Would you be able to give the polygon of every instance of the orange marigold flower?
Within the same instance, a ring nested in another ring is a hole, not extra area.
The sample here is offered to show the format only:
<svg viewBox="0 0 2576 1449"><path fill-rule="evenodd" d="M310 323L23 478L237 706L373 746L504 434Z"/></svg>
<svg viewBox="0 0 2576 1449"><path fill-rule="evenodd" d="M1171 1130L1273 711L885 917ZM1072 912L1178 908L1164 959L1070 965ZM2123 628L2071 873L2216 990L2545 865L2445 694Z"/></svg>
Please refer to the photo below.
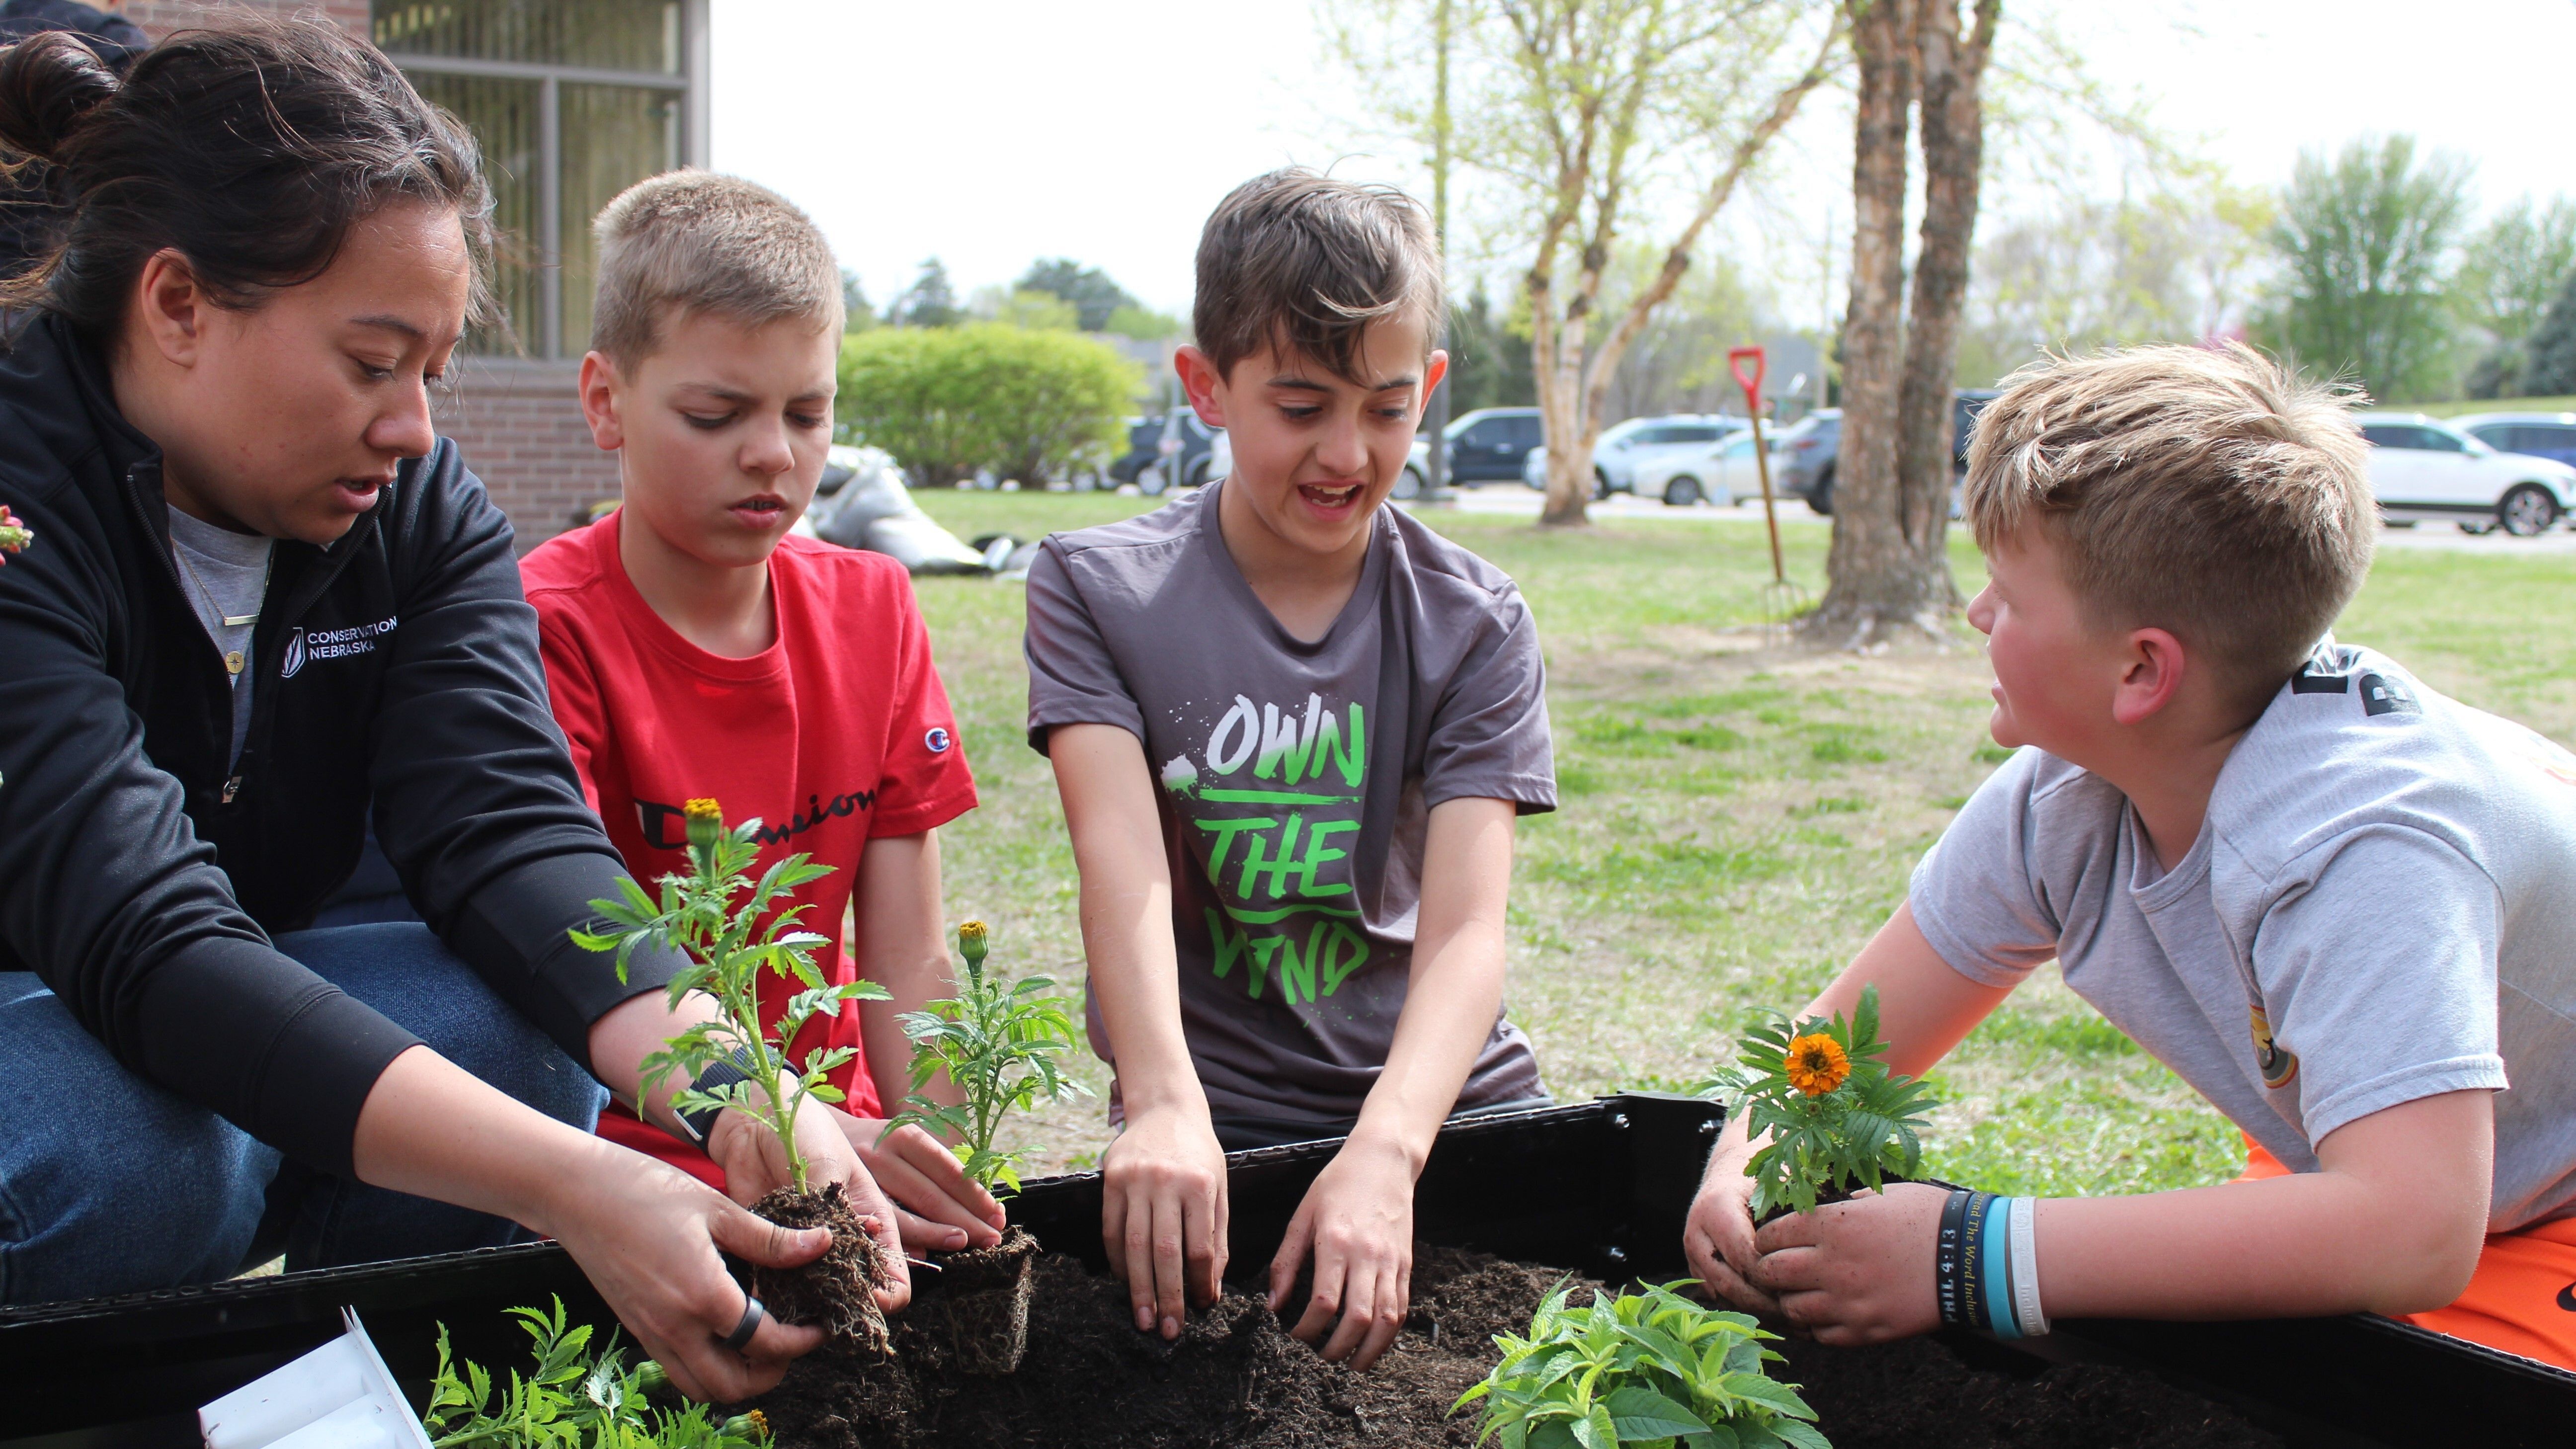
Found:
<svg viewBox="0 0 2576 1449"><path fill-rule="evenodd" d="M684 804L683 812L686 817L692 819L721 819L722 815L720 804L715 798L700 797L688 799Z"/></svg>
<svg viewBox="0 0 2576 1449"><path fill-rule="evenodd" d="M1817 1033L1797 1037L1791 1043L1786 1054L1785 1069L1791 1084L1803 1094L1814 1098L1832 1092L1848 1078L1851 1069L1847 1054L1841 1044L1829 1035Z"/></svg>

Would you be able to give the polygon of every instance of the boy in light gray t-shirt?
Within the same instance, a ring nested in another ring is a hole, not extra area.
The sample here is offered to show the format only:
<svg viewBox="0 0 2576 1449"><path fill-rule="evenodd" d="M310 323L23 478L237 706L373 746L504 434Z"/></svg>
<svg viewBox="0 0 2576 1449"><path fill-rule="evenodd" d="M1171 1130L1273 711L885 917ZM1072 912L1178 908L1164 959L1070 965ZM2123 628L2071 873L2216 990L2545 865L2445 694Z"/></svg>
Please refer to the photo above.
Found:
<svg viewBox="0 0 2576 1449"><path fill-rule="evenodd" d="M2576 757L2529 730L2440 697L2382 654L2336 644L2326 632L2366 576L2378 521L2349 401L2243 348L2153 347L2026 368L1980 416L1964 501L1991 578L1969 609L1995 672L1992 738L2018 752L1977 792L1915 872L1907 901L1806 1014L1848 1011L1874 985L1892 1069L1919 1076L2052 957L2068 985L2225 1113L2254 1143L2244 1177L2222 1186L2136 1195L2000 1201L1910 1183L1755 1227L1743 1127L1722 1133L1685 1232L1684 1251L1712 1290L1838 1343L1878 1341L1950 1323L2026 1335L2056 1317L2243 1318L2371 1311L2572 1369L2576 1362L2576 941Z"/></svg>

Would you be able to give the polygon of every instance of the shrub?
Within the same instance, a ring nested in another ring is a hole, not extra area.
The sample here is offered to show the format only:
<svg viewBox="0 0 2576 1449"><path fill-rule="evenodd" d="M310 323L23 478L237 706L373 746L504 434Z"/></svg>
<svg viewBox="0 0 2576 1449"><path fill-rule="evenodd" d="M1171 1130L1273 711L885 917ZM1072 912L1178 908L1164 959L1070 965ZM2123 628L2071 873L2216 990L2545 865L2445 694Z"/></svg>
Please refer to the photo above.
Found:
<svg viewBox="0 0 2576 1449"><path fill-rule="evenodd" d="M837 414L847 440L872 444L891 452L921 486L952 486L983 468L1033 484L1068 472L1084 454L1112 447L1121 440L1121 420L1142 379L1139 368L1096 339L1068 332L978 323L944 329L883 329L850 337L843 346Z"/></svg>

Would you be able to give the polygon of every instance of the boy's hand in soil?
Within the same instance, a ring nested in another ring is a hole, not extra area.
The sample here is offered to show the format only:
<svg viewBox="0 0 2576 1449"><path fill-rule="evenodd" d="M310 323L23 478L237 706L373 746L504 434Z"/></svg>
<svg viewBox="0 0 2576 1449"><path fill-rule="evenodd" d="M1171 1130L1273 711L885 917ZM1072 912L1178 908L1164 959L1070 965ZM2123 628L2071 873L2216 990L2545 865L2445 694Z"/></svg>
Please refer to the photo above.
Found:
<svg viewBox="0 0 2576 1449"><path fill-rule="evenodd" d="M1128 1281L1137 1328L1177 1340L1187 1306L1207 1307L1215 1302L1226 1263L1228 1219L1225 1158L1203 1107L1195 1114L1177 1107L1140 1113L1132 1109L1124 1129L1103 1154L1104 1194L1103 1237L1113 1275Z"/></svg>
<svg viewBox="0 0 2576 1449"><path fill-rule="evenodd" d="M1941 1323L1935 1288L1935 1242L1949 1190L1924 1184L1892 1183L1883 1194L1864 1188L1845 1201L1820 1205L1813 1213L1787 1213L1763 1226L1753 1237L1761 1255L1750 1276L1753 1284L1777 1297L1782 1315L1795 1327L1827 1345L1848 1346L1877 1343L1929 1332Z"/></svg>
<svg viewBox="0 0 2576 1449"><path fill-rule="evenodd" d="M1291 1335L1312 1345L1322 1341L1319 1354L1329 1362L1349 1357L1353 1370L1367 1370L1394 1340L1408 1316L1416 1163L1399 1145L1354 1135L1321 1173L1300 1204L1271 1267L1269 1302L1274 1313L1283 1309L1310 1249L1314 1265L1312 1290Z"/></svg>
<svg viewBox="0 0 2576 1449"><path fill-rule="evenodd" d="M1742 1119L1730 1120L1711 1159L1686 1221L1684 1245L1688 1267L1714 1295L1744 1311L1775 1318L1783 1314L1779 1300L1753 1282L1760 1255L1750 1206L1755 1184L1744 1168L1759 1144L1748 1141Z"/></svg>
<svg viewBox="0 0 2576 1449"><path fill-rule="evenodd" d="M908 1249L946 1251L994 1246L1008 1228L1006 1212L984 1187L967 1177L955 1153L919 1125L908 1124L887 1134L884 1120L857 1118L833 1108L827 1111L873 1179L893 1202L901 1239Z"/></svg>
<svg viewBox="0 0 2576 1449"><path fill-rule="evenodd" d="M1343 1148L1309 1190L1272 1265L1270 1302L1278 1310L1310 1249L1315 1266L1312 1296L1292 1333L1311 1344L1337 1316L1341 1325L1321 1347L1322 1356L1366 1370L1394 1340L1408 1314L1414 1187L1430 1149L1501 1014L1505 918L1516 808L1510 801L1463 796L1442 802L1430 810L1408 992L1385 1063Z"/></svg>
<svg viewBox="0 0 2576 1449"><path fill-rule="evenodd" d="M893 1314L910 1303L909 1273L894 1209L821 1104L810 1102L796 1114L796 1144L806 1163L809 1183L817 1190L828 1182L841 1182L852 1212L865 1223L883 1253L885 1275L872 1294L883 1312ZM785 1153L775 1134L743 1112L730 1110L719 1113L709 1134L707 1153L726 1172L727 1194L746 1206L793 1181Z"/></svg>

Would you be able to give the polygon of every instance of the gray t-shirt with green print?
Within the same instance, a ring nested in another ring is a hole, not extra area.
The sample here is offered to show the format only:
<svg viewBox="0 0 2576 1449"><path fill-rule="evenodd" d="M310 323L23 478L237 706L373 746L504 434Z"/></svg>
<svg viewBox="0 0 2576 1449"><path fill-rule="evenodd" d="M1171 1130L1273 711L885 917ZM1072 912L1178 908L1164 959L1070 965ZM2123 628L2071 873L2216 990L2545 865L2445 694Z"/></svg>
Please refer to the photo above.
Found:
<svg viewBox="0 0 2576 1449"><path fill-rule="evenodd" d="M1386 1059L1406 997L1429 809L1453 798L1502 798L1533 814L1556 804L1541 654L1528 608L1508 576L1393 508L1377 515L1362 576L1348 605L1320 641L1299 641L1279 625L1236 569L1216 524L1221 485L1137 519L1050 537L1028 573L1029 736L1042 752L1055 725L1113 724L1137 734L1158 777L1164 844L1172 865L1183 1026L1213 1112L1318 1124L1356 1116ZM1542 1088L1527 1037L1500 1015L1456 1106L1463 1111L1539 1096ZM1095 1003L1089 1016L1093 1049L1111 1058Z"/></svg>

